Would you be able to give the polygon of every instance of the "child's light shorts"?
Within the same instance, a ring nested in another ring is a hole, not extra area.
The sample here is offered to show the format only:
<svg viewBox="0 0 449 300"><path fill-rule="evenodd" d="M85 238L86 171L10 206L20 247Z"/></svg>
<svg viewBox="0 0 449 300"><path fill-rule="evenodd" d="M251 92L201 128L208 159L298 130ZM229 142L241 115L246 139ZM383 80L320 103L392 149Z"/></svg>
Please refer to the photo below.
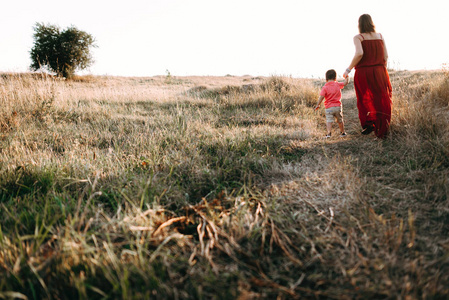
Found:
<svg viewBox="0 0 449 300"><path fill-rule="evenodd" d="M335 118L339 124L340 123L343 121L342 110L341 106L334 106L336 107L332 107L325 109L326 121L326 122L331 123L335 122L334 121Z"/></svg>

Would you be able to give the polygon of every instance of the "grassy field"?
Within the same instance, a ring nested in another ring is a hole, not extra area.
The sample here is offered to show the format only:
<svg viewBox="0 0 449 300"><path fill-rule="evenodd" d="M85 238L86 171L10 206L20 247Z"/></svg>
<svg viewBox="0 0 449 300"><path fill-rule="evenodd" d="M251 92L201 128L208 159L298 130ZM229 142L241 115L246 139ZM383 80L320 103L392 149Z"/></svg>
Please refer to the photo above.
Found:
<svg viewBox="0 0 449 300"><path fill-rule="evenodd" d="M448 299L449 289L449 74L444 70L420 72L394 71L390 73L394 91L391 133L384 141L360 134L353 84L345 88L343 98L347 137L325 139L324 112L312 110L324 81L283 77L187 77L165 76L147 78L81 77L68 81L22 74L1 74L0 84L0 299L368 299Z"/></svg>

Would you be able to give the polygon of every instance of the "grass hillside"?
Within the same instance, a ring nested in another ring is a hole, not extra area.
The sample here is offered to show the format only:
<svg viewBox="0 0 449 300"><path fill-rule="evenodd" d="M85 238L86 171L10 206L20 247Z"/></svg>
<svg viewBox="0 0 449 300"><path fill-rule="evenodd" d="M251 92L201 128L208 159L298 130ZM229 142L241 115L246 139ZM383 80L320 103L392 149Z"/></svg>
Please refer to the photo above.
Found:
<svg viewBox="0 0 449 300"><path fill-rule="evenodd" d="M394 71L390 73L394 91L391 133L384 141L360 134L353 84L344 89L343 102L348 137L325 139L325 112L312 110L324 81L281 77L184 77L164 76L147 78L81 77L68 81L22 74L1 74L0 84L0 299L308 299L448 299L449 290L449 74L443 70L420 72Z"/></svg>

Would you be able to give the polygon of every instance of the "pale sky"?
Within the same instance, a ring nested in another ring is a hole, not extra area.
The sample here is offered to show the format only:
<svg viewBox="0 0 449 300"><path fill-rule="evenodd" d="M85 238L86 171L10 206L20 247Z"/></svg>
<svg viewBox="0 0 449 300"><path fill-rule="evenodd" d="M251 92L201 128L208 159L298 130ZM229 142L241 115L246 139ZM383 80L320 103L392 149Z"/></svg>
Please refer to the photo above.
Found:
<svg viewBox="0 0 449 300"><path fill-rule="evenodd" d="M390 56L389 67L400 70L441 69L443 63L449 63L449 40L447 32L449 13L449 0L379 0L375 1L353 0L338 1L262 0L93 0L62 1L58 0L2 0L0 12L0 72L26 72L30 64L29 52L33 45L33 27L36 22L57 25L64 29L72 25L93 35L98 46L93 52L95 62L86 73L97 75L142 76L165 75L167 70L174 76L203 75L235 75L313 77L323 77L326 70L334 68L340 77L354 55L353 36L358 33L357 25L358 17L365 12L371 15L378 31L384 35Z"/></svg>

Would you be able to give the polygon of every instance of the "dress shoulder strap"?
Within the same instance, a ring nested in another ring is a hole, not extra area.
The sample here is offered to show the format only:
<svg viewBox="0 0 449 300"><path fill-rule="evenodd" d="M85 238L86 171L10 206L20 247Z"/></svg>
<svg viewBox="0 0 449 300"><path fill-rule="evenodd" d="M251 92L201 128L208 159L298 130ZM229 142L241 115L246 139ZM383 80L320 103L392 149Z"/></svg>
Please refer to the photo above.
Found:
<svg viewBox="0 0 449 300"><path fill-rule="evenodd" d="M362 37L362 40L365 40L364 36L362 34L358 34Z"/></svg>

